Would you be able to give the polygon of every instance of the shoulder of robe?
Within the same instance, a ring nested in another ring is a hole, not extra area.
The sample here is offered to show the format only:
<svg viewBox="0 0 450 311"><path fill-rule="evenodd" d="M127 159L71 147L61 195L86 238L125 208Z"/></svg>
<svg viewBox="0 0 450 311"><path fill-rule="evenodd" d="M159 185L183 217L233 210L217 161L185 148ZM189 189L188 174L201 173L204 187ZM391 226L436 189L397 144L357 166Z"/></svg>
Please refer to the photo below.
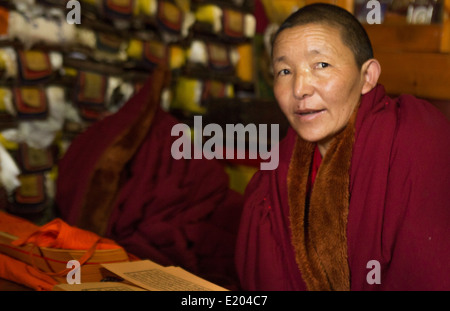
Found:
<svg viewBox="0 0 450 311"><path fill-rule="evenodd" d="M397 101L398 109L397 128L396 139L404 151L418 159L421 155L425 157L437 157L437 155L450 157L450 122L445 115L429 102L414 97L410 95L401 95Z"/></svg>

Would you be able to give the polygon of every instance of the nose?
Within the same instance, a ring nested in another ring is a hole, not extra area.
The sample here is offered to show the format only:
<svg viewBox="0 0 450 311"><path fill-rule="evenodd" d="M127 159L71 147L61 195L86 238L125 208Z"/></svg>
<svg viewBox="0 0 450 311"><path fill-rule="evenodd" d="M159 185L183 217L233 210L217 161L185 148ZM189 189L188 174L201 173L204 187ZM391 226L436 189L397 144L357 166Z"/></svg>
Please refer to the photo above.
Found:
<svg viewBox="0 0 450 311"><path fill-rule="evenodd" d="M312 95L313 91L312 82L312 78L309 69L303 69L298 72L295 76L293 88L294 97L298 99L302 99Z"/></svg>

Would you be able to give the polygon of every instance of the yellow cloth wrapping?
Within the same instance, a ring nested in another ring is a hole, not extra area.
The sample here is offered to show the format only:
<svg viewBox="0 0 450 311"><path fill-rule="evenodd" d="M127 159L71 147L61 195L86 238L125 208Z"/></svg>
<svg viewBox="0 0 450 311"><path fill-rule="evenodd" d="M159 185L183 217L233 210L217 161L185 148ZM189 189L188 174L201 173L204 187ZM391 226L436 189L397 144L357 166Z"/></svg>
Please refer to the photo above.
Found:
<svg viewBox="0 0 450 311"><path fill-rule="evenodd" d="M306 4L306 0L280 0L276 1L270 0L261 0L265 10L265 12L270 22L279 25L295 10L302 7Z"/></svg>
<svg viewBox="0 0 450 311"><path fill-rule="evenodd" d="M236 67L236 73L240 80L247 82L253 81L253 70L254 72L253 63L253 48L251 44L242 44L237 47L237 49L239 56L239 60Z"/></svg>
<svg viewBox="0 0 450 311"><path fill-rule="evenodd" d="M157 6L157 1L155 0L136 0L134 10L134 15L156 16Z"/></svg>
<svg viewBox="0 0 450 311"><path fill-rule="evenodd" d="M210 4L212 5L203 5L198 8L197 9L195 13L195 18L197 21L207 23L213 26L213 31L217 33L221 31L222 29L222 20L221 22L223 12L221 8L215 5Z"/></svg>
<svg viewBox="0 0 450 311"><path fill-rule="evenodd" d="M201 81L199 80L183 77L178 78L177 85L176 84L174 99L171 105L172 108L183 109L189 111L193 113L198 113L202 114L205 112L205 108L200 105L201 96L203 85Z"/></svg>

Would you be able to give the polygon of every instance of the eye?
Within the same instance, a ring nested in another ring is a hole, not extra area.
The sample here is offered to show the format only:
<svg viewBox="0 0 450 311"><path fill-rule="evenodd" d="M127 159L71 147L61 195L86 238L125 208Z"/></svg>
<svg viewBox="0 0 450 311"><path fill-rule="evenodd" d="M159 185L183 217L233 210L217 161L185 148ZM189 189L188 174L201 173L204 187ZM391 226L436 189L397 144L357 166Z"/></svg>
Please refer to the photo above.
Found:
<svg viewBox="0 0 450 311"><path fill-rule="evenodd" d="M316 68L321 69L322 69L326 68L330 66L328 63L324 62L320 62L316 64Z"/></svg>
<svg viewBox="0 0 450 311"><path fill-rule="evenodd" d="M283 69L279 71L278 72L278 76L281 76L289 74L291 72L287 69Z"/></svg>

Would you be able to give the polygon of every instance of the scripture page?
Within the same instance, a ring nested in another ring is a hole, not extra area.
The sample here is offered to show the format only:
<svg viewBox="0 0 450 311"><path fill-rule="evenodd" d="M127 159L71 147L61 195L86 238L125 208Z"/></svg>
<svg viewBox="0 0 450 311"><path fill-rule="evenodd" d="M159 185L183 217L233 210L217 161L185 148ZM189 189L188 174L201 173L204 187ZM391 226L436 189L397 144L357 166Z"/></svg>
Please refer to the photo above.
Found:
<svg viewBox="0 0 450 311"><path fill-rule="evenodd" d="M228 290L203 279L179 267L165 267L157 264L149 260L144 260L138 261L120 263L102 264L103 267L113 273L122 278L130 283L151 291L226 291Z"/></svg>

